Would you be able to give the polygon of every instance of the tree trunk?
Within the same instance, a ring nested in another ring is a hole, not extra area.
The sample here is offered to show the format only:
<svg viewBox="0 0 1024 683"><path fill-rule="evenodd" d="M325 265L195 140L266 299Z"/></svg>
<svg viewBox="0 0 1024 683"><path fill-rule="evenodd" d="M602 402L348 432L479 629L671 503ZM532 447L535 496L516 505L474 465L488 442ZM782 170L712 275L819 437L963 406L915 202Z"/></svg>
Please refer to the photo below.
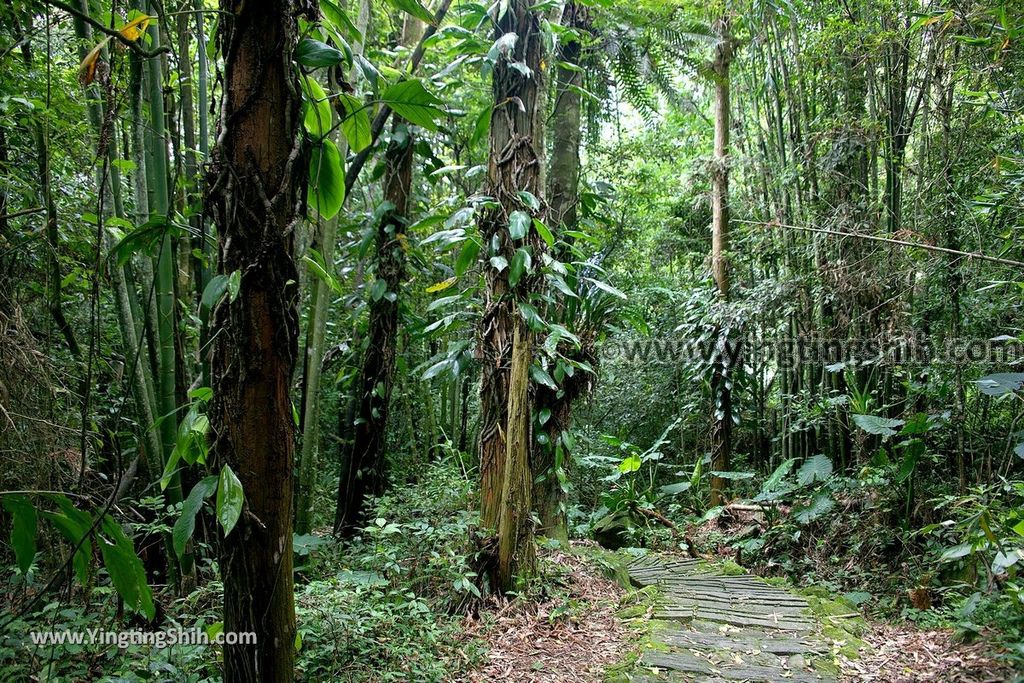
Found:
<svg viewBox="0 0 1024 683"><path fill-rule="evenodd" d="M302 219L300 210L307 180L307 164L303 149L300 89L293 63L301 6L288 0L264 3L222 3L220 38L224 60L224 99L219 140L212 162L209 197L220 237L220 273L242 272L238 298L220 302L214 314L217 333L213 358L214 396L210 413L215 463L234 470L244 489L245 507L235 527L221 543L221 568L224 584L224 630L256 632L257 643L224 646L225 681L293 681L296 631L293 588L292 515L294 428L289 389L298 348L297 273L293 256L293 232Z"/></svg>
<svg viewBox="0 0 1024 683"><path fill-rule="evenodd" d="M404 275L404 252L397 237L408 223L412 178L413 142L408 126L397 122L393 128L393 136L385 154L384 199L394 205L379 221L376 238L377 278L386 282L385 293L369 304L368 342L356 383L358 401L352 445L346 459L348 464L339 480L335 527L336 534L348 535L357 529L361 520L366 496L383 494L386 483L386 439L390 400L394 381L399 315L398 295Z"/></svg>
<svg viewBox="0 0 1024 683"><path fill-rule="evenodd" d="M729 299L728 247L729 227L728 186L729 162L729 66L732 56L732 47L728 17L722 17L716 22L718 38L713 66L715 85L714 124L714 164L712 178L712 271L720 303L727 303ZM727 328L719 331L722 337L713 372L712 385L713 418L712 439L712 471L726 471L730 468L732 413L730 372L736 369L730 365L731 359L727 350L728 334ZM710 504L714 507L723 503L726 481L720 477L712 476Z"/></svg>
<svg viewBox="0 0 1024 683"><path fill-rule="evenodd" d="M515 296L529 294L537 277L526 272L515 284L510 282L510 268L489 267L486 272L485 310L480 323L478 356L482 359L479 454L481 475L481 525L499 532L499 557L494 566L494 586L500 593L512 588L512 576L533 573L532 528L529 522L530 477L528 456L529 438L519 438L529 433L530 408L528 375L532 338L524 329ZM493 71L493 109L491 117L488 176L489 194L497 199L499 206L486 212L480 220L481 234L491 256L501 256L511 265L518 250L526 250L534 263L539 262L540 239L531 224L524 239L513 240L508 227L513 210L529 211L518 193L525 190L540 198L543 194L539 176L544 150L536 144L543 114L538 107L541 74L540 65L543 48L539 21L528 0L511 0L494 33L497 38L512 32L518 36L513 49L500 57ZM518 353L527 381L512 383L514 349ZM525 493L526 507L522 507L523 492L517 482L525 473L527 484ZM509 65L515 61L527 66L529 76ZM506 483L507 476L515 476L516 482ZM525 419L526 425L514 423Z"/></svg>
<svg viewBox="0 0 1024 683"><path fill-rule="evenodd" d="M571 67L580 63L581 45L578 40L566 40L559 49L559 61L571 65L558 67L555 101L552 114L552 157L548 176L549 222L560 234L577 229L578 217L577 212L580 165L582 72ZM551 411L543 427L547 440L546 445L533 440L531 465L536 476L533 490L534 506L540 521L539 534L564 542L568 542L567 507L567 473L570 453L562 438L562 433L570 428L573 402L588 384L582 372L572 377L566 377L557 392L541 386L537 387L536 402L537 412ZM562 11L562 25L574 29L588 29L590 24L587 8L568 1ZM592 356L592 349L575 349L567 346L563 352L570 355ZM591 338L583 335L584 343Z"/></svg>
<svg viewBox="0 0 1024 683"><path fill-rule="evenodd" d="M513 343L509 385L507 433L504 478L502 484L502 507L498 529L498 554L496 584L499 590L506 591L514 586L517 578L532 574L535 563L534 534L532 516L532 478L529 460L531 406L529 388L529 369L532 362L532 334L523 320L519 318L514 321Z"/></svg>
<svg viewBox="0 0 1024 683"><path fill-rule="evenodd" d="M304 356L303 391L300 413L302 422L302 437L298 465L298 489L296 495L296 533L308 534L312 526L315 479L320 446L320 406L321 372L324 356L324 344L327 318L332 294L329 286L321 278L313 278L311 286L312 290ZM317 240L324 263L329 270L333 269L335 244L341 212L322 223ZM362 0L356 25L361 35L366 36L369 19L369 5L367 0ZM347 140L341 133L339 125L334 134L340 157L346 159L348 151ZM329 73L339 81L345 80L340 71L333 70ZM355 54L362 54L363 45L355 45ZM329 83L327 90L331 91L336 86Z"/></svg>

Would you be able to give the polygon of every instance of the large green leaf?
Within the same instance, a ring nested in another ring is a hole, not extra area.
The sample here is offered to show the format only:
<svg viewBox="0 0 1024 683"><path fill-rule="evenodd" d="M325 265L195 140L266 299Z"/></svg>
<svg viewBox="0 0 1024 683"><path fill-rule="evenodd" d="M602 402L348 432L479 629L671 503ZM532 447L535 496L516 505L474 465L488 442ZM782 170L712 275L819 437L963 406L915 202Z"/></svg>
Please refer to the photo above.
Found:
<svg viewBox="0 0 1024 683"><path fill-rule="evenodd" d="M819 454L806 459L799 469L797 474L798 482L802 485L807 485L815 482L827 480L831 476L833 469L832 461L825 455Z"/></svg>
<svg viewBox="0 0 1024 683"><path fill-rule="evenodd" d="M223 528L225 536L229 535L240 517L244 502L244 495L241 483L229 465L224 465L221 471L217 490L216 503L216 510L217 518Z"/></svg>
<svg viewBox="0 0 1024 683"><path fill-rule="evenodd" d="M341 8L330 0L321 0L319 4L320 8L325 20L336 30L340 33L345 33L350 41L357 43L363 43L363 36Z"/></svg>
<svg viewBox="0 0 1024 683"><path fill-rule="evenodd" d="M522 247L515 252L509 268L508 280L510 285L514 287L525 273L531 268L532 260L529 252L526 248Z"/></svg>
<svg viewBox="0 0 1024 683"><path fill-rule="evenodd" d="M11 542L19 570L24 574L30 568L36 553L36 540L38 525L38 521L35 508L30 500L25 495L7 495L2 498L3 507L12 515Z"/></svg>
<svg viewBox="0 0 1024 683"><path fill-rule="evenodd" d="M762 491L769 492L777 490L785 477L789 474L796 461L796 458L790 458L780 464L772 474L765 481L762 485Z"/></svg>
<svg viewBox="0 0 1024 683"><path fill-rule="evenodd" d="M342 131L352 151L358 153L369 147L372 142L372 131L368 108L358 97L345 93L341 93L337 96L345 113L341 121Z"/></svg>
<svg viewBox="0 0 1024 683"><path fill-rule="evenodd" d="M810 503L805 506L800 506L794 509L794 517L799 524L807 524L826 514L834 508L834 501L830 495L823 490L813 497Z"/></svg>
<svg viewBox="0 0 1024 683"><path fill-rule="evenodd" d="M433 24L434 18L432 14L417 0L389 0L392 5L416 18L429 24Z"/></svg>
<svg viewBox="0 0 1024 683"><path fill-rule="evenodd" d="M305 37L300 40L296 50L296 60L304 66L314 68L335 66L346 61L343 52L320 41Z"/></svg>
<svg viewBox="0 0 1024 683"><path fill-rule="evenodd" d="M534 381L547 387L553 390L557 390L557 384L548 372L539 366L537 365L530 365L530 374Z"/></svg>
<svg viewBox="0 0 1024 683"><path fill-rule="evenodd" d="M105 567L113 585L125 603L129 608L142 614L151 621L155 615L155 608L143 565L136 552L132 540L126 536L119 523L108 515L104 515L101 524L102 536L98 541Z"/></svg>
<svg viewBox="0 0 1024 683"><path fill-rule="evenodd" d="M92 517L87 513L77 509L64 495L59 495L54 498L61 512L44 512L43 515L76 550L73 555L72 562L78 582L83 586L88 584L90 569L90 562L93 555L92 544L87 535L92 525Z"/></svg>
<svg viewBox="0 0 1024 683"><path fill-rule="evenodd" d="M326 93L318 82L310 76L302 75L302 82L303 93L306 101L306 106L304 118L304 126L309 134L318 140L325 138L333 126L331 106Z"/></svg>
<svg viewBox="0 0 1024 683"><path fill-rule="evenodd" d="M631 455L621 461L618 467L618 471L622 473L630 473L639 470L642 464L641 459L635 455Z"/></svg>
<svg viewBox="0 0 1024 683"><path fill-rule="evenodd" d="M345 195L344 171L339 151L331 140L325 140L314 148L310 160L309 175L308 203L323 219L330 220L338 213L343 203Z"/></svg>
<svg viewBox="0 0 1024 683"><path fill-rule="evenodd" d="M676 495L692 488L692 482L684 480L676 483L662 486L658 489L661 495L668 496Z"/></svg>
<svg viewBox="0 0 1024 683"><path fill-rule="evenodd" d="M201 306L208 311L213 309L227 291L228 287L228 276L224 274L217 274L209 280L203 291L201 299Z"/></svg>
<svg viewBox="0 0 1024 683"><path fill-rule="evenodd" d="M981 391L987 395L994 396L999 396L1014 392L1019 391L1024 383L1024 373L996 373L984 377L976 381L976 383Z"/></svg>
<svg viewBox="0 0 1024 683"><path fill-rule="evenodd" d="M218 485L218 476L212 475L201 480L195 485L183 504L181 514L175 523L172 532L173 546L176 554L181 558L188 540L192 537L195 526L195 519L205 500L209 498L216 490Z"/></svg>
<svg viewBox="0 0 1024 683"><path fill-rule="evenodd" d="M887 438L896 434L898 429L903 426L904 421L899 419L885 418L879 416L869 415L854 415L853 419L856 425L861 429L870 434L876 435L880 435Z"/></svg>
<svg viewBox="0 0 1024 683"><path fill-rule="evenodd" d="M477 256L480 250L480 246L474 239L470 238L465 241L455 264L455 274L461 277L469 268L472 264L476 262Z"/></svg>
<svg viewBox="0 0 1024 683"><path fill-rule="evenodd" d="M414 124L432 131L438 130L436 120L444 116L444 112L437 106L444 103L427 91L419 79L411 79L394 84L387 88L380 99L399 115Z"/></svg>
<svg viewBox="0 0 1024 683"><path fill-rule="evenodd" d="M531 216L524 211L516 210L511 213L509 221L509 236L514 240L519 240L525 238L527 234L532 221Z"/></svg>

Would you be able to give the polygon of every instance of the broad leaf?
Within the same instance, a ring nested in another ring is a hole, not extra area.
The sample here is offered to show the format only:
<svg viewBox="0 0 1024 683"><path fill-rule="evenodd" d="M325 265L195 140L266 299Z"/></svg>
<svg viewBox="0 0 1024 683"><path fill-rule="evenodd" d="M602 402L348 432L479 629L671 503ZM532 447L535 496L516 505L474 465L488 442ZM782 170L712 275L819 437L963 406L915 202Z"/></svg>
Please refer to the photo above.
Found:
<svg viewBox="0 0 1024 683"><path fill-rule="evenodd" d="M436 120L443 117L444 113L438 106L444 103L427 91L420 80L412 79L397 83L387 88L380 99L399 115L414 124L432 131L438 130Z"/></svg>
<svg viewBox="0 0 1024 683"><path fill-rule="evenodd" d="M328 220L337 215L344 201L345 191L344 172L339 151L332 140L325 140L319 145L314 147L310 158L309 175L308 203L323 219Z"/></svg>
<svg viewBox="0 0 1024 683"><path fill-rule="evenodd" d="M827 480L831 475L834 468L828 456L819 454L805 460L799 469L797 474L798 482L802 485L807 485L815 482Z"/></svg>
<svg viewBox="0 0 1024 683"><path fill-rule="evenodd" d="M302 75L302 82L303 93L306 101L306 106L304 118L304 125L309 134L317 140L321 140L326 137L333 125L332 108L325 92L319 83L313 77Z"/></svg>
<svg viewBox="0 0 1024 683"><path fill-rule="evenodd" d="M633 455L622 460L618 467L618 471L622 473L629 473L634 472L640 469L642 463L640 457Z"/></svg>
<svg viewBox="0 0 1024 683"><path fill-rule="evenodd" d="M794 511L794 517L799 524L807 524L824 515L831 511L834 507L834 501L828 493L823 491L814 496L810 503L806 506L797 507Z"/></svg>
<svg viewBox="0 0 1024 683"><path fill-rule="evenodd" d="M676 495L691 489L693 484L689 481L681 481L674 484L665 485L659 488L661 495L667 496Z"/></svg>
<svg viewBox="0 0 1024 683"><path fill-rule="evenodd" d="M36 540L38 525L36 511L32 503L25 495L3 495L2 500L3 507L12 515L11 544L14 550L17 564L22 574L26 573L31 566L36 553Z"/></svg>
<svg viewBox="0 0 1024 683"><path fill-rule="evenodd" d="M523 211L517 210L511 213L509 221L509 235L512 239L517 240L525 238L528 232L532 220L529 214Z"/></svg>
<svg viewBox="0 0 1024 683"><path fill-rule="evenodd" d="M547 387L553 390L557 390L557 384L547 371L536 365L530 365L530 374L534 381Z"/></svg>
<svg viewBox="0 0 1024 683"><path fill-rule="evenodd" d="M300 40L296 50L296 60L304 66L314 68L335 66L346 61L344 53L339 50L320 41L305 37Z"/></svg>
<svg viewBox="0 0 1024 683"><path fill-rule="evenodd" d="M174 525L172 533L173 546L176 554L180 558L184 552L185 546L194 533L196 516L202 507L204 501L210 497L218 488L218 478L215 474L201 480L195 485L183 504L181 514Z"/></svg>
<svg viewBox="0 0 1024 683"><path fill-rule="evenodd" d="M434 17L425 7L416 0L388 0L392 5L418 19L429 24L434 24Z"/></svg>
<svg viewBox="0 0 1024 683"><path fill-rule="evenodd" d="M224 530L225 536L229 535L235 526L241 514L244 501L244 495L241 483L229 465L224 465L220 474L216 500L216 510L217 518Z"/></svg>
<svg viewBox="0 0 1024 683"><path fill-rule="evenodd" d="M480 250L480 245L474 240L470 238L465 241L455 264L455 272L457 276L462 276L476 260L478 254Z"/></svg>
<svg viewBox="0 0 1024 683"><path fill-rule="evenodd" d="M155 608L152 597L152 592L147 582L145 570L135 550L132 540L126 536L119 523L108 515L104 515L101 524L102 536L98 541L105 567L113 585L127 607L142 614L150 621L155 617Z"/></svg>
<svg viewBox="0 0 1024 683"><path fill-rule="evenodd" d="M529 251L525 248L520 247L515 253L509 268L509 284L514 287L520 280L523 275L530 269L532 262Z"/></svg>
<svg viewBox="0 0 1024 683"><path fill-rule="evenodd" d="M879 416L869 415L854 415L853 419L856 425L861 429L870 434L876 435L880 435L887 438L896 434L898 429L903 426L904 421L899 419L885 418Z"/></svg>
<svg viewBox="0 0 1024 683"><path fill-rule="evenodd" d="M992 396L1000 396L1014 392L1019 391L1024 383L1024 373L997 373L983 377L975 382L984 394Z"/></svg>
<svg viewBox="0 0 1024 683"><path fill-rule="evenodd" d="M338 94L338 99L345 113L341 121L341 128L351 150L357 153L369 147L372 142L372 132L368 109L360 99L347 93Z"/></svg>

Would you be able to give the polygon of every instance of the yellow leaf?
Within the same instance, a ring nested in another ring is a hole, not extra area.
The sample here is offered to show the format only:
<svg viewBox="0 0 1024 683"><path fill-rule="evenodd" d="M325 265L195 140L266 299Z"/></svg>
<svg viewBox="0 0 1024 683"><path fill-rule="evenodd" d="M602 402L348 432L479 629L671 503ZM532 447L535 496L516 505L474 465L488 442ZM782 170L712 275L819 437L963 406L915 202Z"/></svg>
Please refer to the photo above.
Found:
<svg viewBox="0 0 1024 683"><path fill-rule="evenodd" d="M443 281L434 284L424 289L428 293L433 293L444 290L452 286L457 281L457 277L453 276Z"/></svg>
<svg viewBox="0 0 1024 683"><path fill-rule="evenodd" d="M129 41L136 41L143 35L153 17L146 15L140 15L119 29L120 35Z"/></svg>
<svg viewBox="0 0 1024 683"><path fill-rule="evenodd" d="M103 48L111 38L108 37L95 46L86 56L81 63L79 73L79 80L83 86L87 86L92 83L95 78L96 71L100 55Z"/></svg>

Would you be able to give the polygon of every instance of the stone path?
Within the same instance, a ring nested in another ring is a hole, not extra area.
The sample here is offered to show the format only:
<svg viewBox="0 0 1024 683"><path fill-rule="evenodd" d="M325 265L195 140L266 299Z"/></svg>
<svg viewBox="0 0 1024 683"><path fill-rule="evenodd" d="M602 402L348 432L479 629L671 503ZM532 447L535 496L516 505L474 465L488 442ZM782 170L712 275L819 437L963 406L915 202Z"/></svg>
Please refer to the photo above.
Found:
<svg viewBox="0 0 1024 683"><path fill-rule="evenodd" d="M656 585L661 595L653 617L665 623L653 635L654 645L642 654L638 667L643 673L630 677L635 681L779 681L812 682L836 681L835 675L813 669L814 658L831 654L831 646L817 637L818 623L809 613L807 602L802 598L751 575L726 575L714 572L696 560L644 556L627 567L631 581L640 587Z"/></svg>

